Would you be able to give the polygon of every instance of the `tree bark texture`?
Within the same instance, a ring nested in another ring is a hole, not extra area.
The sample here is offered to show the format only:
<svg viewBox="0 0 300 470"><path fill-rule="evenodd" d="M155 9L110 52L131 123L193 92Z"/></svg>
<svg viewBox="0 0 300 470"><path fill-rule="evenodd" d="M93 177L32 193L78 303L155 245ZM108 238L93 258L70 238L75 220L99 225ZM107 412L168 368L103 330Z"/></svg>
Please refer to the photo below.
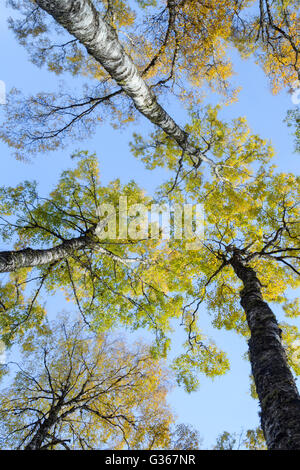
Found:
<svg viewBox="0 0 300 470"><path fill-rule="evenodd" d="M47 12L85 47L90 55L103 66L110 75L133 101L136 108L140 112L154 124L158 126L174 139L183 150L190 155L196 157L195 162L202 159L199 149L188 143L188 135L168 114L157 101L155 94L146 84L132 60L126 52L120 42L114 29L103 20L90 0L35 0L38 5Z"/></svg>
<svg viewBox="0 0 300 470"><path fill-rule="evenodd" d="M62 407L62 402L53 407L49 412L49 416L43 421L41 423L38 429L30 441L25 447L24 450L39 450L43 446L44 442L52 428L58 420L58 416L60 411Z"/></svg>
<svg viewBox="0 0 300 470"><path fill-rule="evenodd" d="M281 339L281 332L275 316L267 303L262 300L261 285L253 268L247 266L237 251L231 259L231 264L236 274L242 281L244 286L241 292L241 304L245 311L251 335L249 342L250 361L261 408L261 422L267 445L269 450L300 450L300 398L295 381L289 367L285 351Z"/></svg>
<svg viewBox="0 0 300 470"><path fill-rule="evenodd" d="M0 272L12 272L18 269L28 267L32 267L50 264L51 263L65 258L71 255L76 250L91 246L93 243L89 235L82 235L82 236L64 241L60 244L54 247L46 249L35 249L27 248L16 251L0 251Z"/></svg>

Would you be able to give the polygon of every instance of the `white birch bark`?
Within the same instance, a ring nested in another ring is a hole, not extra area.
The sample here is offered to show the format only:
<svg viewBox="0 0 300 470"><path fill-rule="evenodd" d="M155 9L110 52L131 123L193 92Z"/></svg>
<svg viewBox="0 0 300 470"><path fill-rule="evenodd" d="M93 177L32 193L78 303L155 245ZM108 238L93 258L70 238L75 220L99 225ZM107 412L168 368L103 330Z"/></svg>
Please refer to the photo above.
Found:
<svg viewBox="0 0 300 470"><path fill-rule="evenodd" d="M64 242L57 246L45 249L34 249L28 248L15 251L4 251L0 252L0 272L11 272L24 267L32 267L46 265L65 258L71 255L74 251L88 246L93 243L90 237L84 234L83 236L64 241Z"/></svg>
<svg viewBox="0 0 300 470"><path fill-rule="evenodd" d="M114 29L103 20L90 0L36 0L37 4L50 15L72 35L78 39L92 57L101 64L104 68L117 83L132 100L135 106L143 115L173 138L184 151L191 156L196 165L203 160L215 167L214 163L199 150L188 142L188 135L169 115L157 101L155 94L147 85L139 73L137 68L122 46Z"/></svg>

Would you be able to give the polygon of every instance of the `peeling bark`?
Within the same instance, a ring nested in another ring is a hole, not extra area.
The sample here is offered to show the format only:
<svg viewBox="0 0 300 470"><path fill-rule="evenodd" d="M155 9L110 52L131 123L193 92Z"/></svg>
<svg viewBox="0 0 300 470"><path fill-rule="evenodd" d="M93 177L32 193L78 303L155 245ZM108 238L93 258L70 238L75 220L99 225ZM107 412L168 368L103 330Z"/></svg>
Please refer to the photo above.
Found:
<svg viewBox="0 0 300 470"><path fill-rule="evenodd" d="M146 84L132 60L125 51L118 38L114 29L102 19L90 0L36 0L37 4L48 13L72 35L78 39L86 48L89 54L104 67L104 68L132 100L135 106L143 115L173 138L184 151L191 156L195 164L199 164L203 160L213 164L205 155L201 154L200 150L192 145L188 141L189 136L168 114L157 101L155 94Z"/></svg>
<svg viewBox="0 0 300 470"><path fill-rule="evenodd" d="M269 450L300 450L300 398L295 381L288 365L284 348L281 341L281 332L274 314L267 303L263 301L260 283L253 268L246 265L238 251L235 251L230 262L237 276L242 280L244 287L241 292L241 304L245 311L251 335L249 342L250 361L261 408L261 422L267 445Z"/></svg>

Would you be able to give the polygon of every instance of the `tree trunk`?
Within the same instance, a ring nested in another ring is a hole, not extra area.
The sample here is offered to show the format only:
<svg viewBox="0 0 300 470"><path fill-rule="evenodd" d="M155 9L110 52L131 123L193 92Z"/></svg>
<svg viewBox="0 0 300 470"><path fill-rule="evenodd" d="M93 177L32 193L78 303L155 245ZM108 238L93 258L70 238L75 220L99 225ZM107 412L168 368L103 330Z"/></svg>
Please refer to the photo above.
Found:
<svg viewBox="0 0 300 470"><path fill-rule="evenodd" d="M74 251L88 246L93 243L91 239L88 235L82 235L82 236L68 240L66 240L59 245L46 249L34 249L28 248L15 251L4 251L0 252L0 272L11 272L23 267L32 267L44 265L63 259L71 255Z"/></svg>
<svg viewBox="0 0 300 470"><path fill-rule="evenodd" d="M148 119L163 130L176 141L181 148L193 157L195 164L205 160L211 163L198 149L188 143L188 134L183 130L176 123L158 103L155 95L142 78L132 60L127 54L119 41L115 30L100 17L91 0L36 0L37 4L48 13L72 35L78 39L85 47L90 55L103 66L110 75L133 101L136 108Z"/></svg>
<svg viewBox="0 0 300 470"><path fill-rule="evenodd" d="M295 381L287 363L287 358L281 340L281 332L274 314L268 305L263 299L261 292L261 285L253 268L246 265L238 251L235 251L231 260L231 264L238 277L242 280L244 287L241 292L241 304L245 311L251 335L249 342L250 361L261 408L261 422L267 445L269 450L300 450L300 398Z"/></svg>
<svg viewBox="0 0 300 470"><path fill-rule="evenodd" d="M25 446L24 450L39 450L43 446L44 442L48 435L52 427L54 426L58 419L58 415L62 407L62 403L63 402L59 403L50 410L48 418L47 418L41 423L39 428L34 435L30 442Z"/></svg>

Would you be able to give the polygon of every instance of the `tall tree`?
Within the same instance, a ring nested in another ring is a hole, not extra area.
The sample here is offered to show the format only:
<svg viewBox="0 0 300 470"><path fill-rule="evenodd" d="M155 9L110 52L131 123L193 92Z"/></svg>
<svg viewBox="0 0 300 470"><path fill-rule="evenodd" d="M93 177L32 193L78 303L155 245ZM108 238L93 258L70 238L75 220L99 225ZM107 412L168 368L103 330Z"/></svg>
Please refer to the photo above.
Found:
<svg viewBox="0 0 300 470"><path fill-rule="evenodd" d="M116 290L116 276L112 277L113 266L109 265L103 278L103 261L96 257L92 270L84 257L79 257L79 268L88 268L88 282L72 264L71 277L67 265L52 271L48 284L50 289L71 287L76 302L82 311L92 316L94 324L102 327L112 325L112 320L136 326L150 326L159 332L160 352L166 351L168 341L165 335L168 331L170 319L181 316L188 335L184 353L174 360L174 368L178 375L178 381L191 390L197 386L197 373L202 372L212 375L223 373L228 366L225 356L212 344L208 345L199 331L196 319L198 306L204 299L210 311L216 311L214 326L234 329L247 336L246 318L251 334L250 349L253 374L262 409L262 425L269 448L294 448L297 444L298 434L295 418L299 400L298 393L290 371L290 364L298 374L299 368L289 353L287 358L282 344L278 340L280 332L276 319L265 301L285 303L288 315L294 311L296 304L288 302L285 292L287 286L296 287L299 282L299 233L298 180L291 175L273 175L267 164L272 155L272 149L258 137L250 134L244 120L237 120L231 127L219 121L216 109L208 109L205 117L193 116L193 131L208 139L216 157L231 163L223 166L227 184L217 186L205 177L201 187L199 173L189 171L190 160L186 159L182 164L184 179L180 183L183 193L179 190L179 181L175 179L167 184L160 194L169 193L169 200L182 202L185 194L194 201L204 203L207 216L206 238L199 252L185 250L185 241L151 246L152 240L134 245L134 252L147 258L147 268L140 262L141 271L135 271L134 277L128 275L128 265L124 270L117 242L107 259L118 256L123 274ZM113 200L119 193L98 188L94 174L95 158L83 159L76 170L65 173L51 199L42 204L31 203L30 224L24 214L24 207L29 207L28 196L19 199L25 188L10 189L4 193L3 207L8 211L18 203L22 213L21 222L17 223L19 242L52 240L60 228L62 239L83 223L83 232L87 231L86 222L91 226L95 209L91 210L91 193ZM137 137L136 154L143 154L148 165L167 163L171 169L175 166L177 147L169 139L163 140L154 136L154 145L148 145ZM290 348L297 335L289 325L283 325L284 341ZM238 305L239 278L244 284L242 295L243 314ZM251 173L251 164L262 163L254 178ZM5 221L3 235L7 235L14 223ZM267 366L270 373L268 381L261 371ZM110 304L109 316L104 314L108 300ZM142 197L134 186L135 199ZM239 212L239 224L232 223ZM268 344L268 354L266 358L264 345ZM137 306L133 317L131 305ZM181 296L180 292L187 294L187 301ZM294 441L289 438L289 433L294 433ZM264 286L263 301L260 284ZM275 370L272 363L281 366ZM78 185L77 178L84 183ZM156 151L148 153L155 146Z"/></svg>
<svg viewBox="0 0 300 470"><path fill-rule="evenodd" d="M57 185L48 198L39 196L35 183L26 182L14 188L3 187L0 192L2 213L1 233L4 243L14 243L14 250L0 252L3 273L10 271L9 278L4 273L1 288L1 313L0 320L2 338L8 345L20 338L26 330L40 325L47 312L45 297L63 290L66 299L73 301L86 324L98 332L123 326L131 329L146 328L154 333L153 353L165 356L170 347L172 319L180 318L186 289L189 285L189 279L185 284L164 267L170 252L169 244L162 244L161 236L151 229L139 232L143 224L139 215L140 211L151 207L151 200L132 182L122 188L118 180L105 187L101 186L96 155L78 154L79 161L75 169L64 171ZM204 348L193 363L198 370L212 377L224 373L228 367L227 356L202 334ZM104 210L110 203L113 210L112 224L115 231L105 230L111 223ZM125 223L125 233L120 233L120 217ZM120 206L120 196L126 199L127 208ZM183 371L179 368L178 375Z"/></svg>
<svg viewBox="0 0 300 470"><path fill-rule="evenodd" d="M254 2L248 1L208 2L204 5L197 0L186 2L171 0L161 9L160 1L155 10L151 1L149 14L144 2L137 2L144 7L137 15L120 1L103 2L83 0L79 2L49 1L39 0L37 5L29 0L18 2L11 0L11 5L23 12L26 18L11 20L11 25L21 43L31 49L33 60L39 65L46 62L49 68L57 73L69 70L76 74L84 74L97 79L97 86L93 82L85 91L83 97L77 97L72 93L40 94L25 101L14 93L7 108L8 119L1 134L2 139L16 148L17 156L27 156L29 151L43 151L55 148L65 142L66 137L74 134L81 138L95 129L96 123L104 118L103 110L93 119L93 112L108 105L118 121L132 119L132 111L125 104L125 116L122 117L122 105L119 99L123 93L130 98L135 108L174 139L182 150L188 154L196 167L203 161L215 168L215 162L206 156L206 146L203 140L198 148L193 145L194 139L170 116L165 108L158 103L156 93L172 82L174 92L189 103L200 100L193 95L199 93L194 85L200 86L204 82L216 88L227 89L231 68L230 57L225 54L229 44L235 44L243 54L263 53L265 68L278 88L279 83L289 87L298 76L299 39L297 32L298 11L296 2L285 2L283 7L277 0L273 2L260 2L258 10L259 21L255 15L249 19L248 8ZM51 35L51 29L63 36L60 45ZM138 35L139 19L146 12L146 28L142 25ZM45 11L56 20L50 24ZM63 29L72 35L64 36ZM118 37L118 32L122 34L122 42ZM118 88L111 86L116 81Z"/></svg>
<svg viewBox="0 0 300 470"><path fill-rule="evenodd" d="M273 151L255 136L250 136L245 122L237 120L232 128L218 120L217 110L208 109L208 119L195 115L193 126L201 136L210 135L215 128L219 139L212 141L212 151L221 158L227 157L231 162L231 167L225 167L226 183L218 187L203 176L201 185L199 176L190 171L188 159L182 162L185 179L178 181L176 177L162 188L162 195L167 193L173 201L182 201L184 197L204 204L206 220L204 241L199 241L199 251L185 251L185 245L177 246L169 260L169 269L177 270L193 280L194 297L190 289L191 301L184 310L186 327L189 331L190 343L195 355L201 346L197 337L197 312L201 303L205 302L207 308L215 313L213 324L220 328L234 329L246 337L250 335L249 346L250 360L257 393L260 401L262 426L268 447L272 449L300 449L300 398L290 367L299 375L299 364L292 354L292 344L299 336L298 330L287 323L279 326L275 316L267 302L283 303L287 316L297 316L297 299L290 301L286 293L287 289L298 287L300 282L299 193L299 179L290 174L274 174L274 169L266 164ZM156 133L152 143L155 151L150 152L150 145L138 136L134 147L137 155L141 155L149 166L166 163L173 170L177 148L169 142L163 141ZM179 359L174 363L183 369L186 358ZM256 160L256 173L253 177L251 166ZM239 290L243 311L238 306ZM257 169L259 159L262 165ZM234 161L236 172L232 171Z"/></svg>
<svg viewBox="0 0 300 470"><path fill-rule="evenodd" d="M156 301L166 304L168 297L161 280L145 275L142 280L141 274L147 267L148 259L157 244L158 240L127 239L127 233L120 238L116 231L121 217L125 217L127 230L127 215L120 214L119 197L128 198L128 204L147 203L147 199L139 188L133 183L129 183L123 190L118 180L105 187L100 184L97 156L83 153L79 157L79 162L75 169L63 172L60 180L48 199L38 195L36 183L25 182L14 188L1 188L1 232L4 242L14 244L14 250L1 252L1 273L10 272L10 278L1 286L2 332L7 341L19 329L28 326L33 320L40 321L45 312L42 306L36 303L43 287L49 292L63 289L67 297L73 299L87 321L96 322L97 327L112 325L120 322L122 315L125 322L138 325L143 316L143 312L153 320L152 327L157 328L158 312L153 311ZM104 232L107 222L105 214L101 214L101 205L111 204L116 220L111 220L116 233ZM33 286L32 295L25 294L25 286ZM130 219L134 222L137 213L132 213ZM109 312L105 313L109 304ZM147 244L150 250L147 254Z"/></svg>
<svg viewBox="0 0 300 470"><path fill-rule="evenodd" d="M167 446L171 436L172 413L166 402L166 396L171 386L171 380L163 364L152 357L146 345L136 343L130 347L122 340L110 335L97 336L86 330L82 322L67 320L65 316L44 328L43 334L29 333L23 343L23 362L15 365L17 372L13 383L0 393L1 439L1 448L36 450L41 449L96 449L111 448L148 449Z"/></svg>
<svg viewBox="0 0 300 470"><path fill-rule="evenodd" d="M197 201L204 201L209 218L209 234L201 254L183 255L181 245L172 247L167 260L164 252L160 258L162 265L161 272L156 262L156 272L165 273L170 266L172 275L167 277L168 290L180 289L186 291L196 301L196 309L192 310L193 301L183 308L183 322L187 330L189 355L185 354L175 361L175 369L180 370L179 378L191 390L195 385L195 377L190 375L191 369L199 370L199 355L204 354L204 363L200 361L200 369L210 373L210 367L223 371L225 362L221 356L208 366L207 359L214 350L205 348L196 328L197 307L204 298L209 308L217 311L216 325L234 329L247 335L246 318L251 335L250 356L255 382L262 409L262 425L269 448L299 448L299 395L288 366L289 361L296 371L298 366L285 353L276 319L266 301L286 302L285 286L296 286L299 273L299 230L295 220L300 217L296 203L298 182L290 175L278 175L274 177L268 169L261 167L253 180L249 163L256 161L266 164L272 153L257 136L249 136L241 119L235 124L232 135L212 111L203 124L198 118L183 129L176 124L157 100L144 78L158 63L155 54L143 76L121 43L107 18L115 9L111 8L106 20L89 0L73 2L39 0L40 9L34 9L35 18L39 18L41 8L50 13L57 23L67 29L106 70L110 77L117 81L120 88L107 95L99 96L94 95L77 102L71 99L65 104L63 96L61 105L50 104L41 97L34 103L47 110L34 116L35 121L47 125L50 118L76 111L70 122L63 126L63 131L90 114L96 105L107 101L124 91L130 98L137 109L166 133L167 137L158 130L148 148L140 138L136 147L136 154L145 153L144 158L149 166L162 165L177 170L173 180L165 188L174 200L183 198L176 190L183 182L185 193ZM267 72L287 85L298 73L297 13L289 9L298 6L293 2L263 2L259 2L259 21L247 23L239 16L236 28L230 26L231 38L243 52L251 53L256 49L253 32L257 31L256 42L263 52L262 57ZM184 43L178 40L181 30L190 33L190 45L199 31L199 19L210 19L210 14L198 14L198 2L168 2L168 30L157 55L162 58L168 46L174 49L173 59L177 57L177 51L184 50ZM209 164L222 185L215 187L198 168L203 159ZM43 138L56 138L60 133L60 129L42 134L25 134L41 144L39 150L43 149ZM240 286L238 279L243 283L242 299L243 313L237 308L238 290ZM25 257L23 252L3 255L4 263L12 259ZM285 325L284 341L288 342L296 335ZM7 130L2 135L7 142L15 145L16 140ZM159 313L166 309L162 323L171 316L166 301ZM233 22L231 11L230 6L222 12ZM294 312L295 304L286 304L287 312ZM234 226L232 221L238 212L240 222ZM22 149L24 145L23 135L17 145ZM150 269L147 276L152 279L155 271ZM213 31L212 22L208 21L208 31ZM264 375L264 367L269 371L266 379ZM224 39L224 34L217 35L218 39ZM170 71L177 69L173 62ZM274 369L273 360L280 368Z"/></svg>

